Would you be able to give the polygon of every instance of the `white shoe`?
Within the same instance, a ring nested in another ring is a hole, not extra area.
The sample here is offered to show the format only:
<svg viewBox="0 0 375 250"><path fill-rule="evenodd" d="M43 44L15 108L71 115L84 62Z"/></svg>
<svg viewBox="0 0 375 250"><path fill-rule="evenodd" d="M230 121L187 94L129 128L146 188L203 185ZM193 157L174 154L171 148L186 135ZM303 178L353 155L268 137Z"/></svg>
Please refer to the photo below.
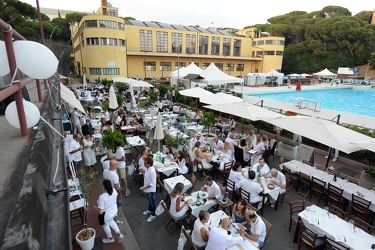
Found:
<svg viewBox="0 0 375 250"><path fill-rule="evenodd" d="M129 197L130 193L130 190L128 188L125 192L125 196L126 198Z"/></svg>
<svg viewBox="0 0 375 250"><path fill-rule="evenodd" d="M113 243L114 242L114 238L113 237L111 238L106 238L102 240L104 244L105 243Z"/></svg>
<svg viewBox="0 0 375 250"><path fill-rule="evenodd" d="M116 222L118 224L123 224L123 221L117 219Z"/></svg>
<svg viewBox="0 0 375 250"><path fill-rule="evenodd" d="M325 159L329 158L328 157L328 156L329 155L325 156Z"/></svg>
<svg viewBox="0 0 375 250"><path fill-rule="evenodd" d="M124 235L120 233L118 233L118 237L119 239L123 239L124 237Z"/></svg>
<svg viewBox="0 0 375 250"><path fill-rule="evenodd" d="M156 214L155 216L152 215L151 214L147 220L147 222L151 222L156 218Z"/></svg>
<svg viewBox="0 0 375 250"><path fill-rule="evenodd" d="M146 216L152 213L150 212L152 211L147 210L143 212L143 215L147 215Z"/></svg>
<svg viewBox="0 0 375 250"><path fill-rule="evenodd" d="M337 158L335 158L331 161L337 161Z"/></svg>

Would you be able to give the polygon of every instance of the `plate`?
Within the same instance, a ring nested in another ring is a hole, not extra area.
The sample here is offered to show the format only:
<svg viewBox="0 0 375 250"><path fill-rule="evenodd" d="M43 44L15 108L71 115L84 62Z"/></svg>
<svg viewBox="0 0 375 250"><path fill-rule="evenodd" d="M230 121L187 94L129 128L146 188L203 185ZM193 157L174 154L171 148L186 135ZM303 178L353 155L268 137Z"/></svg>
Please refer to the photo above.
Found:
<svg viewBox="0 0 375 250"><path fill-rule="evenodd" d="M160 164L156 164L155 167L158 168L162 168L163 166L163 165L159 163Z"/></svg>
<svg viewBox="0 0 375 250"><path fill-rule="evenodd" d="M196 198L192 196L187 196L186 198L185 196L185 200L187 200L189 204L194 204L196 202Z"/></svg>
<svg viewBox="0 0 375 250"><path fill-rule="evenodd" d="M206 192L201 192L200 197L203 198L207 198L208 197L208 193Z"/></svg>
<svg viewBox="0 0 375 250"><path fill-rule="evenodd" d="M271 183L270 183L267 185L268 189L272 190L275 189L275 185Z"/></svg>

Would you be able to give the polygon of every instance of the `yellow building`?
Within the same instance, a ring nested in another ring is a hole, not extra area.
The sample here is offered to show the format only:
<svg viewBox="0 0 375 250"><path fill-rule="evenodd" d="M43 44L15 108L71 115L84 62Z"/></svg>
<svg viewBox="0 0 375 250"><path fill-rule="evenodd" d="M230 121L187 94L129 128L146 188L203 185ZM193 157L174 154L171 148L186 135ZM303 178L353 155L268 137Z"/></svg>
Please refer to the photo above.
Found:
<svg viewBox="0 0 375 250"><path fill-rule="evenodd" d="M226 30L211 28L206 29L199 27L176 25L164 23L134 20L127 20L117 17L118 9L113 7L104 0L102 0L102 5L95 15L86 15L77 26L72 26L73 53L76 73L81 74L85 73L87 78L92 81L98 77L110 79L117 76L136 77L147 79L154 78L160 79L169 77L170 73L181 67L187 66L192 62L204 70L212 62L225 73L234 76L244 76L250 72L267 72L273 69L281 70L285 39L281 37L272 37L268 34L258 33L254 27L242 30Z"/></svg>

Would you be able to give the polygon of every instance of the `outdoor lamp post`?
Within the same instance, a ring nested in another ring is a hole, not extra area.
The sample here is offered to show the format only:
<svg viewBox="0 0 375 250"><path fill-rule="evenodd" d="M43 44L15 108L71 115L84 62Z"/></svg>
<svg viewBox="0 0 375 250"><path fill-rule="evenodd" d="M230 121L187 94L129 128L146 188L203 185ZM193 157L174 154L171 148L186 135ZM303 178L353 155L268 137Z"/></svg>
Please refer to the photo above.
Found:
<svg viewBox="0 0 375 250"><path fill-rule="evenodd" d="M181 48L180 44L179 46L175 46L177 45L174 43L172 45L172 49L173 51L172 52L176 53L177 51L178 55L178 64L177 75L178 73L177 80L177 88L179 85L179 76L180 62L180 58Z"/></svg>

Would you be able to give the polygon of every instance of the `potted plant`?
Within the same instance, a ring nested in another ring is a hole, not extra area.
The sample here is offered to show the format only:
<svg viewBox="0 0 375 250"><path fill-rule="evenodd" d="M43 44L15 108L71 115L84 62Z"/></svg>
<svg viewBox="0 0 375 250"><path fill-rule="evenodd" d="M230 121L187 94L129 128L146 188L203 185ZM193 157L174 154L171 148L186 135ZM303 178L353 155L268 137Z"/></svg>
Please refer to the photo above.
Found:
<svg viewBox="0 0 375 250"><path fill-rule="evenodd" d="M124 146L124 137L122 133L116 130L112 129L108 129L104 135L103 138L102 142L103 146L109 150L115 151L116 149L116 148L113 141L118 140L121 142L121 146Z"/></svg>
<svg viewBox="0 0 375 250"><path fill-rule="evenodd" d="M87 227L87 218L88 202L93 192L93 186L97 180L96 177L97 172L93 171L88 171L82 167L77 173L79 180L79 188L82 194L81 194L84 201L83 217L84 219L84 229L83 229L77 233L76 238L77 243L79 244L82 250L88 250L93 248L95 239L96 233L95 229Z"/></svg>
<svg viewBox="0 0 375 250"><path fill-rule="evenodd" d="M375 166L373 166L368 164L363 167L363 170L360 176L359 183L360 186L370 189L375 185Z"/></svg>
<svg viewBox="0 0 375 250"><path fill-rule="evenodd" d="M281 156L289 160L293 160L297 159L298 150L298 146L296 143L286 140L285 141L281 141L279 144L278 151L278 156Z"/></svg>
<svg viewBox="0 0 375 250"><path fill-rule="evenodd" d="M169 147L170 147L176 151L178 151L182 149L183 136L178 134L174 137L170 136L166 136L165 141L165 145Z"/></svg>
<svg viewBox="0 0 375 250"><path fill-rule="evenodd" d="M205 129L207 128L208 131L207 136L207 141L211 146L212 144L214 135L210 135L210 130L211 126L214 126L216 121L214 113L210 111L207 111L203 113L201 117L201 121Z"/></svg>

